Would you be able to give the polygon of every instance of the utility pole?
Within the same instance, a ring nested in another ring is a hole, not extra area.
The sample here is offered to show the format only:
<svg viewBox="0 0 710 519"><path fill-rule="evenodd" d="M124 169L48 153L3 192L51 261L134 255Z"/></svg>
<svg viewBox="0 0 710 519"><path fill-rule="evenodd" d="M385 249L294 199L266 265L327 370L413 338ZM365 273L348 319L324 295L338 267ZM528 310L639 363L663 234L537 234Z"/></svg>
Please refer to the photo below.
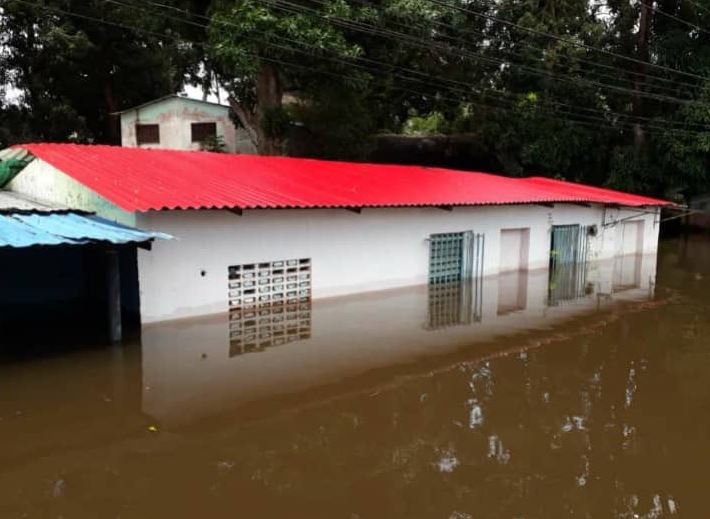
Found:
<svg viewBox="0 0 710 519"><path fill-rule="evenodd" d="M653 0L640 0L640 13L636 47L637 47L637 58L644 63L639 63L635 66L634 85L634 91L632 99L632 115L635 117L642 117L644 113L643 101L641 96L644 86L646 78L647 68L646 64L649 60L649 46L651 23ZM634 125L634 147L635 153L638 157L645 144L645 135L644 130L640 123L636 122Z"/></svg>

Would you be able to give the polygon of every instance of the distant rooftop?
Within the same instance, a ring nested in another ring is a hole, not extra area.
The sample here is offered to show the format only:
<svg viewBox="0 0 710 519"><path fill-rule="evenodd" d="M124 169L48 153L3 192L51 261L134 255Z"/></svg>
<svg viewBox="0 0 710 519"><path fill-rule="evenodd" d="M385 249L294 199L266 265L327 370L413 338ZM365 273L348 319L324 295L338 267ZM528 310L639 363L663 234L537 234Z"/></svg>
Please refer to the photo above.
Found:
<svg viewBox="0 0 710 519"><path fill-rule="evenodd" d="M116 114L121 114L139 109L162 102L173 99L179 99L184 101L213 106L217 106L228 110L229 106L214 102L197 99L176 94L169 94L126 109L119 111L113 113Z"/></svg>

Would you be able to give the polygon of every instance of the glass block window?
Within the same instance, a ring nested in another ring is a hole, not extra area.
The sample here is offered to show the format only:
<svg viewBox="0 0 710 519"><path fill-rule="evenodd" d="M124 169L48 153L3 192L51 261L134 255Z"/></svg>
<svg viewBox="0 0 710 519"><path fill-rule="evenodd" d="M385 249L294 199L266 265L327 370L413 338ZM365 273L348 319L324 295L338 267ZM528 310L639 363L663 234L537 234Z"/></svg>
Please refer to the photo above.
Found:
<svg viewBox="0 0 710 519"><path fill-rule="evenodd" d="M311 260L306 258L228 266L228 296L230 315L230 356L260 350L269 347L309 338L311 327Z"/></svg>

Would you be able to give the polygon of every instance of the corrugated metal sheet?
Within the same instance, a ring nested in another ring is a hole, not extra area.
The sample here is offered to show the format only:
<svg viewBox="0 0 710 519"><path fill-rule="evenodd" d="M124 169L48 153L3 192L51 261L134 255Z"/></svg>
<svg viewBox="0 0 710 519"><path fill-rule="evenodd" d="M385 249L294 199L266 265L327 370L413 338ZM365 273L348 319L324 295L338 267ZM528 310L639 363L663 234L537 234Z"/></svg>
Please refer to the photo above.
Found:
<svg viewBox="0 0 710 519"><path fill-rule="evenodd" d="M76 212L66 207L61 207L57 205L51 205L31 199L23 195L17 193L6 191L0 191L0 214L25 214L38 213L42 214Z"/></svg>
<svg viewBox="0 0 710 519"><path fill-rule="evenodd" d="M39 246L78 245L97 243L123 244L148 242L158 238L167 239L171 237L162 233L145 231L125 226L95 216L70 214L22 214L0 215L0 247L21 248Z"/></svg>
<svg viewBox="0 0 710 519"><path fill-rule="evenodd" d="M482 173L410 166L350 163L306 159L166 150L153 150L93 145L61 144L30 144L21 146L128 212L167 209L227 208L325 208L477 205L571 202L614 204L629 206L656 206L673 205L665 201L571 183L533 178L511 178Z"/></svg>

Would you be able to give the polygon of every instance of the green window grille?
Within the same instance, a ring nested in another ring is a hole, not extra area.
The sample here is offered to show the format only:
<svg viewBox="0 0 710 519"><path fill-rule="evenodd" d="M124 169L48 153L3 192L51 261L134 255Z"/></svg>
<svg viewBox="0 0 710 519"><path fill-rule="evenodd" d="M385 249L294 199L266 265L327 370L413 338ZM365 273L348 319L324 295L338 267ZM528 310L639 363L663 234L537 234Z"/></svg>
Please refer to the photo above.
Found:
<svg viewBox="0 0 710 519"><path fill-rule="evenodd" d="M482 289L484 245L484 235L469 231L457 233L443 233L431 235L429 239L430 248L429 259L429 316L427 328L434 329L457 324L465 324L480 320L482 311Z"/></svg>
<svg viewBox="0 0 710 519"><path fill-rule="evenodd" d="M549 306L556 306L562 301L567 301L581 298L587 294L587 270L588 248L588 227L579 225L559 225L552 228L549 279L548 294Z"/></svg>

